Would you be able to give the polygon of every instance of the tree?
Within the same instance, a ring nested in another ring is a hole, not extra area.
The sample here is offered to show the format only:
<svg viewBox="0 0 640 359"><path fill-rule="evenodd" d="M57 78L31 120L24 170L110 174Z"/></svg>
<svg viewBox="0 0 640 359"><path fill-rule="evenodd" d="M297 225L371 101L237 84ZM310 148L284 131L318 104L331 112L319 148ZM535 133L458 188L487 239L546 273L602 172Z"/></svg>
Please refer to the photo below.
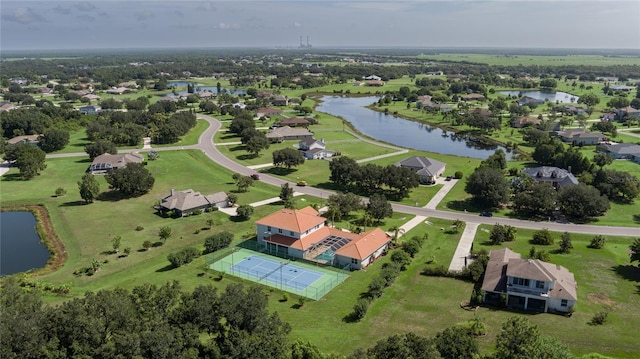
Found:
<svg viewBox="0 0 640 359"><path fill-rule="evenodd" d="M117 154L117 149L114 143L110 141L104 140L99 139L99 140L85 146L85 152L89 153L90 161L101 155L106 153L113 154Z"/></svg>
<svg viewBox="0 0 640 359"><path fill-rule="evenodd" d="M443 332L437 333L434 340L437 349L443 359L471 359L476 357L479 352L479 345L476 338L468 333L467 329L457 326L445 329Z"/></svg>
<svg viewBox="0 0 640 359"><path fill-rule="evenodd" d="M630 102L630 100L625 96L619 96L612 98L607 104L608 107L618 109L616 108L621 108L629 106Z"/></svg>
<svg viewBox="0 0 640 359"><path fill-rule="evenodd" d="M636 238L633 243L629 246L630 252L630 262L632 263L636 261L640 262L640 238Z"/></svg>
<svg viewBox="0 0 640 359"><path fill-rule="evenodd" d="M369 305L369 301L364 298L360 298L356 303L353 308L353 314L356 319L358 321L364 318L368 310Z"/></svg>
<svg viewBox="0 0 640 359"><path fill-rule="evenodd" d="M194 258L197 258L199 254L198 250L192 247L187 247L175 253L169 254L167 258L174 268L177 268L185 264L192 262Z"/></svg>
<svg viewBox="0 0 640 359"><path fill-rule="evenodd" d="M121 236L115 236L115 237L111 239L111 242L114 253L118 253L120 247L121 241Z"/></svg>
<svg viewBox="0 0 640 359"><path fill-rule="evenodd" d="M541 216L547 216L556 208L557 202L557 192L550 183L539 182L541 183L532 183L529 187L522 190L516 190L513 197L513 207L515 211L530 214Z"/></svg>
<svg viewBox="0 0 640 359"><path fill-rule="evenodd" d="M386 199L384 195L375 193L369 197L369 202L366 207L366 212L379 222L383 218L391 217L393 213L393 210L391 205Z"/></svg>
<svg viewBox="0 0 640 359"><path fill-rule="evenodd" d="M549 133L535 128L527 128L522 131L523 135L523 140L531 145L536 145L540 143L548 141L549 137Z"/></svg>
<svg viewBox="0 0 640 359"><path fill-rule="evenodd" d="M481 162L480 167L488 167L497 169L502 170L506 169L507 165L507 161L505 153L502 149L498 149L486 159Z"/></svg>
<svg viewBox="0 0 640 359"><path fill-rule="evenodd" d="M227 247L231 244L234 238L234 234L228 231L224 231L213 235L205 239L204 246L205 248L203 254L211 253Z"/></svg>
<svg viewBox="0 0 640 359"><path fill-rule="evenodd" d="M235 116L231 123L229 127L229 131L238 135L242 133L246 129L255 129L255 122L251 116L247 113L242 113Z"/></svg>
<svg viewBox="0 0 640 359"><path fill-rule="evenodd" d="M361 200L358 196L352 193L341 194L341 193L330 195L327 202L330 208L334 209L337 211L335 220L341 220L345 216L346 216L352 211L357 211L363 207Z"/></svg>
<svg viewBox="0 0 640 359"><path fill-rule="evenodd" d="M246 144L246 150L250 153L257 157L262 150L268 149L270 145L268 140L265 135L261 132L257 132L254 136L250 137Z"/></svg>
<svg viewBox="0 0 640 359"><path fill-rule="evenodd" d="M169 227L164 226L159 229L158 235L164 244L165 242L166 244L166 240L170 238L172 235L172 229Z"/></svg>
<svg viewBox="0 0 640 359"><path fill-rule="evenodd" d="M559 252L567 254L570 253L571 249L573 249L573 246L571 242L571 237L570 233L566 232L564 232L561 237Z"/></svg>
<svg viewBox="0 0 640 359"><path fill-rule="evenodd" d="M283 202L285 208L293 208L294 204L294 192L293 188L290 187L288 181L281 186L281 191L279 197Z"/></svg>
<svg viewBox="0 0 640 359"><path fill-rule="evenodd" d="M246 205L241 205L236 209L237 217L241 219L242 220L249 220L254 211L254 209L252 206L245 204Z"/></svg>
<svg viewBox="0 0 640 359"><path fill-rule="evenodd" d="M596 174L593 180L593 186L599 190L601 194L612 200L624 203L632 203L640 192L640 180L636 177L626 172L613 170L605 170L601 169Z"/></svg>
<svg viewBox="0 0 640 359"><path fill-rule="evenodd" d="M50 129L45 131L43 135L38 137L38 146L44 151L48 153L63 149L69 142L69 133L63 130L57 129Z"/></svg>
<svg viewBox="0 0 640 359"><path fill-rule="evenodd" d="M353 159L347 156L339 156L341 157L334 158L329 164L331 174L330 176L330 180L340 186L346 186L352 183L356 179L359 166L357 162Z"/></svg>
<svg viewBox="0 0 640 359"><path fill-rule="evenodd" d="M239 192L247 192L248 188L253 185L254 179L250 176L241 176L237 179L236 184Z"/></svg>
<svg viewBox="0 0 640 359"><path fill-rule="evenodd" d="M601 168L602 168L606 165L610 165L613 161L613 157L608 154L598 153L596 153L593 158L593 162Z"/></svg>
<svg viewBox="0 0 640 359"><path fill-rule="evenodd" d="M504 323L501 330L496 339L496 350L495 357L498 359L529 359L533 358L531 355L535 348L540 336L537 326L530 324L527 318L523 316L514 316Z"/></svg>
<svg viewBox="0 0 640 359"><path fill-rule="evenodd" d="M584 104L589 107L593 107L599 104L600 103L600 99L596 94L592 93L585 93L587 94L582 94L577 102L577 103L582 104Z"/></svg>
<svg viewBox="0 0 640 359"><path fill-rule="evenodd" d="M606 196L601 195L596 188L581 183L577 185L571 185L561 188L558 194L558 201L561 212L567 216L583 220L593 217L603 215L610 207L609 201Z"/></svg>
<svg viewBox="0 0 640 359"><path fill-rule="evenodd" d="M20 174L23 179L30 179L38 175L43 170L47 167L45 161L46 156L45 152L35 146L25 145L20 147L17 157L15 161L15 166L20 169Z"/></svg>
<svg viewBox="0 0 640 359"><path fill-rule="evenodd" d="M508 200L509 192L509 185L501 170L487 167L480 167L473 172L468 178L465 188L465 191L473 196L473 200L478 204L489 207L497 207L500 203L504 203Z"/></svg>
<svg viewBox="0 0 640 359"><path fill-rule="evenodd" d="M291 148L286 148L274 151L272 155L273 159L273 164L278 167L283 166L289 169L292 167L300 165L304 163L305 159L301 151Z"/></svg>
<svg viewBox="0 0 640 359"><path fill-rule="evenodd" d="M400 266L401 270L405 270L407 265L411 264L411 256L406 252L402 250L394 250L391 256L391 262L398 264Z"/></svg>
<svg viewBox="0 0 640 359"><path fill-rule="evenodd" d="M111 188L127 196L134 196L143 194L149 191L153 187L155 180L151 173L146 169L142 163L129 163L127 166L110 171L105 177Z"/></svg>
<svg viewBox="0 0 640 359"><path fill-rule="evenodd" d="M539 83L540 87L543 88L552 89L557 87L557 80L552 78L543 78L545 79L541 79Z"/></svg>
<svg viewBox="0 0 640 359"><path fill-rule="evenodd" d="M100 186L94 175L90 173L85 173L82 178L78 183L80 193L80 197L87 203L92 203L97 197L100 192Z"/></svg>
<svg viewBox="0 0 640 359"><path fill-rule="evenodd" d="M491 244L496 245L500 244L504 242L510 242L515 240L516 230L513 226L496 224L492 229L489 237Z"/></svg>
<svg viewBox="0 0 640 359"><path fill-rule="evenodd" d="M552 245L554 242L554 238L551 232L546 228L542 229L533 233L533 237L531 243L541 245Z"/></svg>
<svg viewBox="0 0 640 359"><path fill-rule="evenodd" d="M597 235L592 238L588 247L590 248L597 249L602 249L604 246L607 238L601 235Z"/></svg>

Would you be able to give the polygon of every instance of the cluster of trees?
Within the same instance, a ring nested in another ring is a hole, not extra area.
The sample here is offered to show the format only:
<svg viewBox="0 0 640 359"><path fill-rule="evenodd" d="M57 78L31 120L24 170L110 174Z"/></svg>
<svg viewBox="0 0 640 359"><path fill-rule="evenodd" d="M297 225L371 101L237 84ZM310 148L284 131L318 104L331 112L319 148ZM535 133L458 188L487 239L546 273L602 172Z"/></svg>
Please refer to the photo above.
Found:
<svg viewBox="0 0 640 359"><path fill-rule="evenodd" d="M205 239L204 245L205 249L204 248L203 254L213 253L214 252L229 246L233 240L234 236L231 232L227 231L223 231L209 237Z"/></svg>
<svg viewBox="0 0 640 359"><path fill-rule="evenodd" d="M277 313L270 314L267 307L267 297L259 287L245 287L239 284L231 284L222 292L210 286L200 286L190 293L183 292L177 281L160 286L148 284L136 287L130 291L122 289L87 292L84 297L71 300L54 307L45 305L36 290L26 290L12 280L5 282L0 290L0 334L2 338L0 356L4 358L66 358L73 357L110 358L127 357L150 358L198 358L202 357L237 358L290 358L291 347L286 340L291 326L281 321Z"/></svg>
<svg viewBox="0 0 640 359"><path fill-rule="evenodd" d="M2 137L9 139L13 137L21 135L44 134L45 132L54 130L66 132L80 128L84 123L80 113L75 110L66 109L51 105L12 109L14 110L2 112L2 120L0 124L2 131ZM58 133L50 132L52 141L56 137L53 143L57 144L59 140L57 138Z"/></svg>
<svg viewBox="0 0 640 359"><path fill-rule="evenodd" d="M349 188L361 193L372 193L381 192L386 188L394 192L395 197L402 198L406 196L411 189L419 186L419 176L412 170L407 168L391 165L384 167L373 164L360 165L353 159L346 156L333 159L329 165L331 173L330 178L331 181L343 188Z"/></svg>
<svg viewBox="0 0 640 359"><path fill-rule="evenodd" d="M8 146L5 151L4 159L11 162L15 161L13 165L20 169L20 178L27 180L39 175L40 172L46 168L45 157L46 159L46 153L38 147L25 143L19 143L19 144Z"/></svg>
<svg viewBox="0 0 640 359"><path fill-rule="evenodd" d="M327 203L330 207L325 216L333 221L340 221L344 218L350 215L351 212L365 209L365 216L372 221L363 221L365 226L372 225L374 221L378 223L384 218L392 217L393 211L392 207L383 194L375 193L371 195L367 204L365 205L360 197L353 193L339 193L329 196Z"/></svg>
<svg viewBox="0 0 640 359"><path fill-rule="evenodd" d="M154 142L159 143L170 143L175 142L182 136L188 132L196 123L196 117L194 113L188 112L179 112L171 114L154 114L149 112L139 111L120 112L108 111L104 111L99 113L95 119L87 125L87 137L92 141L103 140L112 142L119 145L127 145L131 146L139 144L145 136L151 135Z"/></svg>
<svg viewBox="0 0 640 359"><path fill-rule="evenodd" d="M144 164L140 163L129 163L127 166L110 171L105 177L106 180L109 184L111 189L115 190L126 196L138 196L148 192L153 187L155 180L151 173L146 169Z"/></svg>

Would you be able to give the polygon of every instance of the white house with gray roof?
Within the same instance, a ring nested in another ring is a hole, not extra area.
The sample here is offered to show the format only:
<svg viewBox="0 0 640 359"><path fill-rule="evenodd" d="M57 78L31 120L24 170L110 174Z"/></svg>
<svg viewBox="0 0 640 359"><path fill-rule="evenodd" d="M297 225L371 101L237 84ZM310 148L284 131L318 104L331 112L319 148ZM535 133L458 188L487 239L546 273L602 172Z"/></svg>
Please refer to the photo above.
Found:
<svg viewBox="0 0 640 359"><path fill-rule="evenodd" d="M522 259L519 253L514 252L507 248L492 250L489 255L489 259L481 288L484 292L484 303L496 305L501 303L501 296L506 296L502 304L512 308L544 312L570 312L577 300L577 283L572 273L562 266L534 259Z"/></svg>
<svg viewBox="0 0 640 359"><path fill-rule="evenodd" d="M413 156L395 163L395 166L409 168L413 170L419 177L420 183L427 184L431 184L435 183L437 178L443 175L445 171L446 165L445 163L422 156Z"/></svg>
<svg viewBox="0 0 640 359"><path fill-rule="evenodd" d="M616 143L614 144L603 144L598 146L597 149L598 151L609 155L615 159L627 159L635 162L640 163L640 145L635 144L631 143Z"/></svg>
<svg viewBox="0 0 640 359"><path fill-rule="evenodd" d="M144 155L137 153L113 154L105 153L95 158L92 163L89 169L90 173L95 174L103 174L115 169L124 168L127 164L132 163L142 163L144 160Z"/></svg>
<svg viewBox="0 0 640 359"><path fill-rule="evenodd" d="M554 188L559 189L571 185L576 185L580 182L569 171L557 167L547 166L539 166L541 167L525 168L520 171L528 176L538 183L542 182L551 183Z"/></svg>
<svg viewBox="0 0 640 359"><path fill-rule="evenodd" d="M174 211L181 217L187 216L198 210L203 211L214 207L223 208L228 206L228 195L224 192L219 192L208 195L203 195L191 189L176 191L172 188L170 194L162 198L159 210L164 211Z"/></svg>

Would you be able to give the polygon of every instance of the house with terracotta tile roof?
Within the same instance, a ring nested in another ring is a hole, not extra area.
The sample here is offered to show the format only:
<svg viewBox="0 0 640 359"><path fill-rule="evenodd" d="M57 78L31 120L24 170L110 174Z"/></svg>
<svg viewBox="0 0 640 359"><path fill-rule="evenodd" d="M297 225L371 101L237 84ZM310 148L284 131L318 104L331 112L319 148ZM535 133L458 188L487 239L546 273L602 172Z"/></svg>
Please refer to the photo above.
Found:
<svg viewBox="0 0 640 359"><path fill-rule="evenodd" d="M533 259L522 259L519 253L514 252L507 248L492 250L489 255L489 259L482 284L482 289L485 293L483 299L485 303L495 305L501 303L501 295L506 299L502 304L510 308L520 309L543 312L569 312L574 306L577 300L577 284L572 273L562 266Z"/></svg>
<svg viewBox="0 0 640 359"><path fill-rule="evenodd" d="M386 250L391 239L384 231L378 228L358 234L331 227L325 225L326 218L320 216L316 210L309 206L299 210L291 209L283 209L256 221L257 240L259 244L265 247L267 253L287 258L297 258L342 267L348 266L352 269L362 269L375 261Z"/></svg>

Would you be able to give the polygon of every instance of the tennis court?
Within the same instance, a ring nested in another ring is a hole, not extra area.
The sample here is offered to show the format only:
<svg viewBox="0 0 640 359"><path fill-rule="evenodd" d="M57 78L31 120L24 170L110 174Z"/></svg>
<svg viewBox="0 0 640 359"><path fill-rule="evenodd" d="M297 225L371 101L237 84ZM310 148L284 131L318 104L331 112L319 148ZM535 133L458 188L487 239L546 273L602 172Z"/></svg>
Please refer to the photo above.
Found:
<svg viewBox="0 0 640 359"><path fill-rule="evenodd" d="M320 298L348 277L348 272L315 266L301 262L287 260L244 249L240 249L221 259L215 261L209 265L211 269L268 286L316 300Z"/></svg>

